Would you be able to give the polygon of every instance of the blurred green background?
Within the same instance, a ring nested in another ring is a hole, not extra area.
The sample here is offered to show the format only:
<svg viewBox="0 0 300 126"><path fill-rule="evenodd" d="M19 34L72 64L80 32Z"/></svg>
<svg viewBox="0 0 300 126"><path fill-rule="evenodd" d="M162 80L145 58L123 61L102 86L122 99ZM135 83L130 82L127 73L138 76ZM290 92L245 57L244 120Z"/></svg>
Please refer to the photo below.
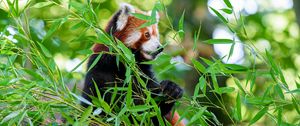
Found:
<svg viewBox="0 0 300 126"><path fill-rule="evenodd" d="M267 50L270 51L276 63L280 65L287 82L291 90L295 89L299 81L300 69L300 45L299 36L300 14L300 0L230 0L233 6L235 14L225 16L230 22L234 26L238 29L241 25L236 20L243 20L247 36L241 33L233 34L230 31L216 16L209 7L217 9L227 8L223 0L161 0L167 6L167 12L175 29L178 29L178 22L184 10L185 12L184 24L185 38L180 43L172 38L175 32L168 28L168 21L165 14L161 13L161 19L159 25L161 43L169 43L164 52L173 56L172 61L180 63L171 68L161 67L162 64L157 65L154 69L159 79L171 79L175 81L185 88L187 97L193 94L196 85L199 77L195 70L185 64L191 64L191 58L203 57L207 59L219 58L226 57L221 60L225 63L242 65L248 67L255 67L259 71L267 71L267 65L259 58L254 58L255 54L246 44L255 46L259 53L263 53ZM53 4L41 7L33 7L26 11L29 21L30 30L32 39L39 41L43 39L49 30L54 30L53 34L43 41L43 43L53 56L55 62L65 73L70 71L85 58L87 54L91 53L90 49L93 43L96 39L95 33L85 24L75 18L67 17L68 13L79 11L75 9L65 10L69 5L67 0L63 0L59 6ZM98 17L98 25L104 28L112 15L119 7L119 3L125 2L129 3L142 10L151 10L157 1L153 0L92 0L93 7L99 6L95 11ZM1 1L0 18L0 33L20 47L26 45L26 43L14 35L18 32L8 15L8 8L4 1ZM65 80L70 85L78 84L78 88L80 89L86 68L84 64L79 67ZM256 95L262 95L267 88L265 85L272 82L270 77L260 76L258 75L255 80L255 84L254 91ZM233 55L227 60L232 44L218 44L212 45L204 44L203 41L210 39L233 39L237 42L234 46ZM295 123L299 122L300 116L288 105L283 117L286 122ZM231 86L235 87L233 78L224 76L217 79L220 86ZM241 107L246 120L254 115L257 111L246 105ZM32 4L46 1L34 0L19 0L20 11L29 2ZM196 51L192 50L194 46L193 35L201 27L200 39L197 43ZM274 125L271 118L266 117L256 124L260 125ZM234 104L235 100L229 100L236 98L236 93L232 93L227 95L229 109L233 109L229 105ZM241 74L234 75L241 80L242 84L246 84L246 75ZM87 2L78 0L71 2L73 6L83 6L79 3ZM60 23L59 27L52 27L54 23ZM63 20L62 22L58 22L58 20Z"/></svg>

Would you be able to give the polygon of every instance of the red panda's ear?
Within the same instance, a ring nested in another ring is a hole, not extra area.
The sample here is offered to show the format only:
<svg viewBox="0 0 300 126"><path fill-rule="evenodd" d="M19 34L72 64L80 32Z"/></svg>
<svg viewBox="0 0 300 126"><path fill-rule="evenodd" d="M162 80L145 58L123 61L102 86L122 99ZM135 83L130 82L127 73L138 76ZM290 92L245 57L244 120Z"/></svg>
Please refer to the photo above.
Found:
<svg viewBox="0 0 300 126"><path fill-rule="evenodd" d="M135 11L133 6L129 4L125 3L122 3L120 7L120 15L118 17L116 24L116 30L120 31L126 26L128 19L128 17L132 14L130 13L134 13L134 11Z"/></svg>

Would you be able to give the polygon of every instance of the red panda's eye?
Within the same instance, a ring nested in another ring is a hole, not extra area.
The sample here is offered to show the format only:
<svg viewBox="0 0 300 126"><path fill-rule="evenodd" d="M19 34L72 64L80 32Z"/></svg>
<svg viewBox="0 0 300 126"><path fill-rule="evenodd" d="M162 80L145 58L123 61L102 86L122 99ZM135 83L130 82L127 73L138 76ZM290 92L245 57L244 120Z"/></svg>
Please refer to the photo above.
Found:
<svg viewBox="0 0 300 126"><path fill-rule="evenodd" d="M146 32L145 35L146 38L149 39L151 38L149 37L151 37L149 32Z"/></svg>

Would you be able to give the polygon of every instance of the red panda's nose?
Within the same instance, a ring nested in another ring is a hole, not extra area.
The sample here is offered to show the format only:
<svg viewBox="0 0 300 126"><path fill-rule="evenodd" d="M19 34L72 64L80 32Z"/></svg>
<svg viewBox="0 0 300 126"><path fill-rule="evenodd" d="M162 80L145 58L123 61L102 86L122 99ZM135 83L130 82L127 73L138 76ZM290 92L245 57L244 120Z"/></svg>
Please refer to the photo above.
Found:
<svg viewBox="0 0 300 126"><path fill-rule="evenodd" d="M157 52L159 53L163 51L165 49L162 47L158 47L157 50L158 48Z"/></svg>

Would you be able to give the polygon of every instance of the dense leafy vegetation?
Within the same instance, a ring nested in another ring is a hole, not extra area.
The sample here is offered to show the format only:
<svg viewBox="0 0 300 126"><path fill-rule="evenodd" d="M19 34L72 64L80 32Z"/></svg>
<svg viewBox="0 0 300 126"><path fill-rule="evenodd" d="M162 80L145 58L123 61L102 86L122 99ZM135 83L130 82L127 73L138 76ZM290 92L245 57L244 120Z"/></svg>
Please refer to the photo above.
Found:
<svg viewBox="0 0 300 126"><path fill-rule="evenodd" d="M132 53L119 41L114 41L109 34L103 32L103 27L112 13L118 8L109 1L94 1L90 0L84 1L62 1L58 0L48 1L27 1L1 1L0 18L0 70L0 125L56 125L61 124L84 125L91 123L103 125L119 125L123 124L130 125L128 115L135 115L141 125L150 125L150 117L159 115L159 109L145 88L146 83L139 78L143 75L137 67ZM186 30L184 26L193 24L184 22L191 17L187 10L182 10L178 18L170 16L168 9L170 2L161 0L149 2L154 5L150 8L145 5L141 6L137 1L131 3L145 9L150 9L163 15L160 25L163 43L168 48L174 41L181 51L175 51L171 49L154 60L145 63L154 65L154 71L159 79L171 79L182 84L188 85L184 80L184 75L197 76L197 82L193 91L187 90L184 98L177 102L176 109L181 115L182 119L188 120L188 125L201 124L199 125L222 124L217 115L209 110L215 108L222 112L228 119L228 123L235 125L250 125L260 123L267 125L296 125L300 123L300 115L299 100L300 84L296 81L300 78L293 78L294 84L287 80L283 67L290 66L282 62L285 57L281 55L277 56L276 47L273 51L268 49L262 50L257 48L255 42L255 36L249 32L249 23L247 19L252 20L251 18L245 17L233 7L229 0L218 1L227 6L221 9L208 7L216 16L219 21L233 34L232 39L224 38L202 40L202 24L191 32ZM105 52L116 55L120 63L126 64L127 68L125 81L129 88L112 88L113 91L120 90L126 91L125 105L116 112L112 111L115 102L107 103L100 97L93 99L92 103L81 97L81 85L85 72L79 70L84 67L87 59L92 53L89 48L94 42L104 44L110 47L111 52ZM193 54L198 53L199 43L207 45L222 44L232 44L227 57L188 57L187 62L172 59L177 56L192 50ZM245 48L249 63L245 65L231 64L222 63L233 55L236 44L242 44ZM131 89L132 81L135 79L139 81L147 95L145 105L134 105L131 98L134 93ZM155 14L149 16L134 14L138 18L148 20L145 26L155 23ZM84 102L98 108L95 110L81 107L78 102ZM75 65L63 59L67 56L72 59L81 59ZM193 36L189 42L192 46L188 48L184 44L189 36ZM191 69L195 70L197 75L189 75ZM108 113L108 117L98 116L103 112ZM226 77L228 81L220 81L218 77ZM234 20L229 20L226 16L232 16ZM226 83L227 86L220 86L220 83ZM60 66L69 66L68 70ZM234 38L239 37L243 42ZM292 49L293 53L298 49ZM163 118L159 118L162 123Z"/></svg>

